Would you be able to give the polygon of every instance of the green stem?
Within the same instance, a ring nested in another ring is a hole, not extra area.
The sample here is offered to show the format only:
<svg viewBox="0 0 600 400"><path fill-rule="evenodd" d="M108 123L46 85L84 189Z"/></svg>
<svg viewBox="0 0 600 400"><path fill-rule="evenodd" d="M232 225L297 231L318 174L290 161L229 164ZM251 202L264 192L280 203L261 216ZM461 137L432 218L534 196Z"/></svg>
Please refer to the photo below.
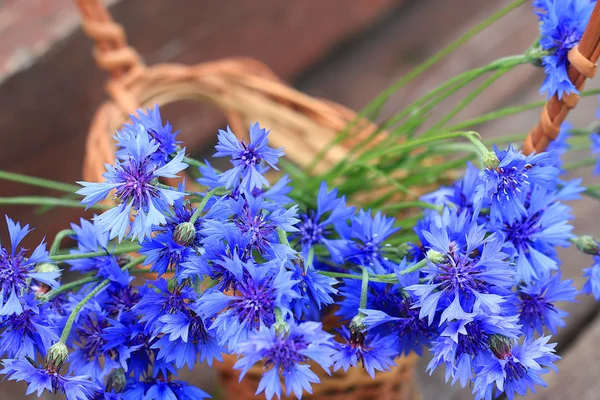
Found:
<svg viewBox="0 0 600 400"><path fill-rule="evenodd" d="M362 280L362 275L358 275L346 273L342 273L327 271L323 271L319 270L318 273L323 275L326 276L337 278L341 278L356 279ZM397 283L397 279L396 281L385 280L374 276L369 276L369 281L373 282L388 283Z"/></svg>
<svg viewBox="0 0 600 400"><path fill-rule="evenodd" d="M427 260L425 259L423 259L412 266L404 270L399 272L399 275L403 275L415 272L424 267L427 265Z"/></svg>
<svg viewBox="0 0 600 400"><path fill-rule="evenodd" d="M0 179L12 181L54 190L67 192L72 193L80 189L80 187L75 185L70 184L36 177L32 177L27 175L0 170Z"/></svg>
<svg viewBox="0 0 600 400"><path fill-rule="evenodd" d="M381 125L381 129L387 129L395 125L400 121L409 115L417 113L422 115L424 111L428 111L466 85L489 72L501 70L508 70L520 65L530 63L534 58L533 56L522 54L499 58L486 65L467 71L455 76L413 103ZM437 100L433 103L425 107L426 104L433 99Z"/></svg>
<svg viewBox="0 0 600 400"><path fill-rule="evenodd" d="M212 196L218 191L224 188L222 187L218 187L209 191L200 203L196 209L189 222L192 224L194 224L200 216L206 205Z"/></svg>
<svg viewBox="0 0 600 400"><path fill-rule="evenodd" d="M55 255L50 257L51 260L57 262L68 261L72 260L99 257L110 255L119 255L137 251L141 248L139 244L126 244L124 245L116 246L113 251L104 250L95 252L76 254L63 254Z"/></svg>
<svg viewBox="0 0 600 400"><path fill-rule="evenodd" d="M588 196L597 200L600 200L600 193L597 189L591 188L587 188L585 192L583 193L586 194Z"/></svg>
<svg viewBox="0 0 600 400"><path fill-rule="evenodd" d="M53 242L51 246L49 255L51 256L55 255L59 252L61 243L63 239L69 236L74 235L76 235L74 231L70 229L66 229L59 231L55 237Z"/></svg>
<svg viewBox="0 0 600 400"><path fill-rule="evenodd" d="M313 247L312 246L309 250L306 261L305 266L305 267L307 270L312 268L313 266L315 254L315 248Z"/></svg>
<svg viewBox="0 0 600 400"><path fill-rule="evenodd" d="M349 136L351 129L363 118L370 115L376 110L381 109L390 97L413 79L417 77L451 53L467 42L487 27L503 17L511 11L523 4L527 0L515 0L477 25L446 47L419 65L381 93L378 97L371 101L345 129L321 151L316 155L307 168L307 173L311 173L331 148L342 141Z"/></svg>
<svg viewBox="0 0 600 400"><path fill-rule="evenodd" d="M524 3L527 0L516 0L511 3L475 26L449 45L432 56L424 62L416 67L411 71L385 90L365 108L364 114L367 114L374 109L380 108L382 101L385 102L395 93L407 84L413 79L417 77L477 35L486 28L504 16Z"/></svg>
<svg viewBox="0 0 600 400"><path fill-rule="evenodd" d="M206 167L206 164L203 163L190 157L184 157L183 160L184 163L186 163L191 166L196 167Z"/></svg>
<svg viewBox="0 0 600 400"><path fill-rule="evenodd" d="M280 228L277 228L278 240L279 238L280 243L288 247L291 247L287 237L287 232Z"/></svg>
<svg viewBox="0 0 600 400"><path fill-rule="evenodd" d="M368 154L367 158L360 160L364 162L377 158L380 158L385 155L403 152L417 148L427 144L462 137L471 140L470 137L475 133L471 131L462 131L460 132L454 132L441 134L436 136L424 137L420 137L414 140L385 148L374 154ZM362 155L361 158L365 158Z"/></svg>
<svg viewBox="0 0 600 400"><path fill-rule="evenodd" d="M35 196L17 196L15 197L0 197L0 204L5 205L32 205L55 206L60 206L78 208L84 208L87 206L81 203L80 201L62 198L58 198ZM96 204L88 208L103 210L110 209L111 206L103 204Z"/></svg>
<svg viewBox="0 0 600 400"><path fill-rule="evenodd" d="M61 334L59 342L66 344L66 343L74 322L78 314L89 301L90 300L111 282L111 279L106 279L103 281L87 295L77 304L70 314ZM146 257L139 257L124 266L121 270L125 271L136 266L140 264L144 261Z"/></svg>
<svg viewBox="0 0 600 400"><path fill-rule="evenodd" d="M539 108L543 107L546 101L539 101L522 105L503 108L489 113L483 114L474 118L449 126L447 130L461 130L508 116L517 114ZM581 97L586 97L600 94L600 88L581 92Z"/></svg>
<svg viewBox="0 0 600 400"><path fill-rule="evenodd" d="M426 136L435 133L439 130L448 122L453 118L465 108L476 98L480 95L491 85L508 71L508 69L501 69L495 73L487 79L478 87L473 91L466 97L453 109L429 129L422 134Z"/></svg>
<svg viewBox="0 0 600 400"><path fill-rule="evenodd" d="M49 301L61 294L70 290L91 282L100 281L98 280L102 279L95 276L90 276L71 282L64 284L57 288L52 290L47 293L42 297L40 297L40 301Z"/></svg>
<svg viewBox="0 0 600 400"><path fill-rule="evenodd" d="M367 307L367 301L369 282L369 275L368 271L365 267L361 267L362 269L362 277L361 292L359 308L364 309Z"/></svg>
<svg viewBox="0 0 600 400"><path fill-rule="evenodd" d="M365 270L363 267L363 272L361 275L345 273L341 273L328 271L323 271L319 270L318 273L323 274L321 275L337 278L359 279L363 282L363 286L361 286L361 294L364 286L364 280ZM398 283L397 275L394 273L390 274L367 274L368 277L367 281L373 282L388 283ZM403 275L415 272L422 268L426 266L427 260L425 259L420 261L412 266L398 273L399 275ZM362 293L361 295L361 303L362 301Z"/></svg>

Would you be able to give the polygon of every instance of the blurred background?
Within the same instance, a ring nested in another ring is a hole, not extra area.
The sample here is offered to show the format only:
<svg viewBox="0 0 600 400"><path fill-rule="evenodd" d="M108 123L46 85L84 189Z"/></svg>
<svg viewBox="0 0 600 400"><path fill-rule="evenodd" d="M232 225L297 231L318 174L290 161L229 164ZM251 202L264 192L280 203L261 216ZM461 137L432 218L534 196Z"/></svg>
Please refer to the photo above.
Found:
<svg viewBox="0 0 600 400"><path fill-rule="evenodd" d="M279 77L308 94L329 99L357 110L405 73L491 14L510 2L505 0L314 0L292 1L268 0L243 1L239 0L106 0L114 19L126 28L128 40L149 65L163 62L193 64L230 56L252 57L266 63ZM0 0L0 169L70 182L80 179L87 130L95 110L107 97L103 86L108 75L97 68L91 54L92 44L79 27L79 16L72 0ZM537 37L537 22L529 6L524 5L476 37L395 95L383 110L382 119L456 74L500 57L523 52ZM561 373L547 375L548 387L527 399L598 399L600 391L596 360L600 359L600 321L596 321L597 308L592 299L584 298L581 303L564 305L571 315L557 337L563 359L558 363ZM170 120L192 154L204 154L216 140L216 130L226 124L223 114L207 106L192 102L180 102L163 108L163 117ZM541 100L538 89L543 77L542 71L531 66L521 66L493 85L485 94L458 116L459 120L509 105L518 105ZM41 216L35 208L1 206L0 212L37 228L27 244L31 246L44 236L51 237L81 215L80 209L56 209ZM424 373L428 360L425 356L419 370L424 399L471 399L470 390L445 385L441 371L430 378ZM537 121L539 110L533 111L478 127L484 138L526 132ZM598 203L585 200L572 203L577 217L576 233L600 234ZM580 270L591 261L570 251L565 258L564 276L575 280L579 289L583 283ZM594 121L597 99L589 98L581 103L569 119L576 126L585 126ZM47 194L41 189L1 182L0 196ZM24 390L4 382L0 391L0 399L22 399ZM201 368L190 374L210 384L210 372ZM452 106L451 100L434 112L441 114ZM598 80L587 87L599 87Z"/></svg>

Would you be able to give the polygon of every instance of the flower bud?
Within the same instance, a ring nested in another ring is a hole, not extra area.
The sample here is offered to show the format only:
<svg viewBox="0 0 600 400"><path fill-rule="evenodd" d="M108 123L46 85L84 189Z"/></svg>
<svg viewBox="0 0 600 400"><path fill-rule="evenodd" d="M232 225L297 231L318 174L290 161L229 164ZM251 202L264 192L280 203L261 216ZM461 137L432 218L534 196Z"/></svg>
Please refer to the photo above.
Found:
<svg viewBox="0 0 600 400"><path fill-rule="evenodd" d="M592 236L588 236L584 235L585 236L580 236L572 240L572 242L577 248L581 252L586 254L595 255L600 255L600 247L598 243Z"/></svg>
<svg viewBox="0 0 600 400"><path fill-rule="evenodd" d="M108 392L113 391L116 393L121 393L125 387L126 383L126 377L125 372L123 368L117 368L119 369L114 369L107 375L106 382L106 389Z"/></svg>
<svg viewBox="0 0 600 400"><path fill-rule="evenodd" d="M498 157L494 151L488 151L482 156L482 160L484 168L494 169L498 167L499 163L499 161Z"/></svg>
<svg viewBox="0 0 600 400"><path fill-rule="evenodd" d="M59 267L57 265L49 263L41 263L36 265L35 270L37 272L59 272L61 271Z"/></svg>
<svg viewBox="0 0 600 400"><path fill-rule="evenodd" d="M289 325L285 320L285 318L280 308L275 308L275 311L276 321L273 326L274 326L275 332L280 335L284 335L288 333L289 331Z"/></svg>
<svg viewBox="0 0 600 400"><path fill-rule="evenodd" d="M67 358L69 354L67 346L63 343L59 341L50 347L46 356L46 365L52 367L53 370L59 370L64 362Z"/></svg>
<svg viewBox="0 0 600 400"><path fill-rule="evenodd" d="M182 223L178 224L173 234L173 240L178 244L182 246L190 246L194 242L196 235L196 230L193 223L188 222L184 222Z"/></svg>
<svg viewBox="0 0 600 400"><path fill-rule="evenodd" d="M435 264L440 264L445 262L447 257L443 254L439 252L432 249L431 249L427 251L426 256L428 260Z"/></svg>
<svg viewBox="0 0 600 400"><path fill-rule="evenodd" d="M491 350L498 359L502 360L507 357L512 355L512 347L510 339L507 337L502 335L494 334L489 337L488 342Z"/></svg>
<svg viewBox="0 0 600 400"><path fill-rule="evenodd" d="M360 332L364 331L367 327L364 323L365 316L366 315L361 312L354 316L349 324L349 328L352 333L356 332Z"/></svg>

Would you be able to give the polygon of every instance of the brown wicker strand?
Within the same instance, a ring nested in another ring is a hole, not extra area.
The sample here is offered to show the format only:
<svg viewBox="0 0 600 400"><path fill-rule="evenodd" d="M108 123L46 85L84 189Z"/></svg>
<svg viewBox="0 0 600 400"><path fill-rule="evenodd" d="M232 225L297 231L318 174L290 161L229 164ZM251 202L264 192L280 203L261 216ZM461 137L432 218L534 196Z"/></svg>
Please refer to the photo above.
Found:
<svg viewBox="0 0 600 400"><path fill-rule="evenodd" d="M569 78L580 93L584 88L586 80L595 76L596 70L596 63L600 55L600 2L597 1L585 31L579 44L569 51L568 57L570 64L568 71ZM523 145L523 153L528 155L534 152L544 152L551 141L555 139L570 110L576 106L580 97L576 94L569 94L559 99L557 95L552 96L545 105L539 120L529 133Z"/></svg>
<svg viewBox="0 0 600 400"><path fill-rule="evenodd" d="M96 42L93 53L96 61L99 67L110 72L113 78L119 78L135 68L143 65L138 54L132 47L128 46L124 29L118 24L113 21L102 0L74 0L80 12L82 19L82 28L87 35Z"/></svg>

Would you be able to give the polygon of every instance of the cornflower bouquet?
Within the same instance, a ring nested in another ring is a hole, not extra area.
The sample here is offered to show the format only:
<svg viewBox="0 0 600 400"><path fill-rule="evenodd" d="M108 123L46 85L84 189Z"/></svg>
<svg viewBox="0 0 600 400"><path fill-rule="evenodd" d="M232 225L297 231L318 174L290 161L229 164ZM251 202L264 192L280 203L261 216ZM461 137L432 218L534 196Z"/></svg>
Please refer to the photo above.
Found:
<svg viewBox="0 0 600 400"><path fill-rule="evenodd" d="M498 71L493 80L520 63L543 64L547 76L541 90L559 99L581 93L568 76L569 52L580 40L596 2L587 0L538 0L533 2L540 21L541 37L524 55L505 58L454 78L384 123L380 129L360 141L339 164L319 174L313 172L323 153L305 171L284 160L284 150L268 146L269 131L255 122L249 126L249 141L239 140L229 128L219 131L215 157L230 161L222 171L188 156L171 125L163 122L158 107L139 111L116 134L115 162L106 166L103 182L77 182L82 205L99 212L56 234L48 251L44 241L31 252L20 245L30 229L6 216L9 238L0 248L0 349L4 379L28 382L27 393L61 392L70 400L101 399L199 399L211 396L177 377L179 369L223 361L223 354L235 355L241 380L255 364L263 367L257 391L270 399L284 395L300 398L321 380L316 373L363 368L371 375L391 369L399 356L430 350L433 356L427 370L445 369L447 382L471 387L475 399L491 399L504 392L510 400L544 383L543 377L559 358L550 336L563 326L566 313L554 303L573 300L581 292L561 277L557 248L573 245L594 257L593 267L583 270L588 280L582 292L600 298L600 247L593 237L573 235L569 202L584 193L600 198L596 187L583 188L581 179L567 180L562 172L598 162L593 156L569 166L560 157L572 147L600 149L600 136L593 128L576 130L566 123L548 150L526 154L513 145L488 147L474 131L459 131L445 124L489 85L488 81L426 132L416 135L432 108L455 91L488 71ZM73 186L1 171L0 178L72 192ZM78 205L72 198L0 198L1 204ZM532 107L504 109L458 125L462 128ZM471 35L523 2L518 0L464 37ZM84 276L62 283L64 268ZM66 250L60 247L66 237L76 240L77 247ZM386 92L368 108L378 110L390 93ZM462 176L454 182L446 172L459 168ZM338 323L334 328L322 322L333 315ZM185 169L195 182L178 178ZM465 156L446 158L440 156L459 151ZM141 273L145 280L141 286L133 276ZM339 140L353 131L340 132ZM281 165L287 174L277 174Z"/></svg>

